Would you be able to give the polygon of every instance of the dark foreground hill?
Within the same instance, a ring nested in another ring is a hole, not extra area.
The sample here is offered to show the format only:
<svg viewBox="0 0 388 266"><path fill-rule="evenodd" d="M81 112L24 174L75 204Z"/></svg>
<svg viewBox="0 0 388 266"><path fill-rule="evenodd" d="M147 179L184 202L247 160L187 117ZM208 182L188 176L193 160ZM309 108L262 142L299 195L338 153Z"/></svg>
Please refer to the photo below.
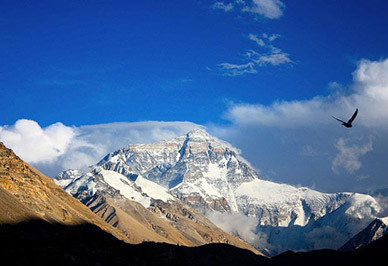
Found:
<svg viewBox="0 0 388 266"><path fill-rule="evenodd" d="M268 258L256 255L250 251L225 244L210 244L197 247L187 247L161 243L147 242L135 245L121 241L96 226L89 224L76 225L72 226L60 224L53 224L38 220L12 225L0 225L0 240L2 245L0 261L6 261L11 265L82 265L86 266L99 265L103 266L126 265L210 265L264 265Z"/></svg>
<svg viewBox="0 0 388 266"><path fill-rule="evenodd" d="M126 243L116 238L94 225L89 224L73 225L54 224L39 220L10 225L0 225L0 239L2 246L0 253L0 262L6 262L10 265L92 265L108 266L123 265L183 265L187 266L194 265L218 266L233 265L318 265L380 265L385 260L388 249L388 235L356 251L346 252L331 250L323 250L294 253L289 251L271 259L257 255L250 251L225 244L209 244L197 247L187 247L168 244L148 242L135 245Z"/></svg>
<svg viewBox="0 0 388 266"><path fill-rule="evenodd" d="M384 265L387 259L388 249L388 234L379 239L370 243L369 245L353 251L348 252L335 250L318 250L307 252L286 252L271 259L271 265L309 265L313 266L322 265L328 266L337 265L343 265L341 266L350 265Z"/></svg>

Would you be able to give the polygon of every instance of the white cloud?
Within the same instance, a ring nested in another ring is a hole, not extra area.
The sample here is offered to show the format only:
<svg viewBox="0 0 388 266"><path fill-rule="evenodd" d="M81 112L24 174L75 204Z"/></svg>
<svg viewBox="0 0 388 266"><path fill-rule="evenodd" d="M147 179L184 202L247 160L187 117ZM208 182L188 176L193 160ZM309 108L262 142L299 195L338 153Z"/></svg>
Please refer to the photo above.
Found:
<svg viewBox="0 0 388 266"><path fill-rule="evenodd" d="M225 213L211 212L207 212L206 217L218 226L223 230L229 233L240 237L248 242L257 246L268 248L270 246L267 240L267 236L264 234L260 234L256 232L257 223L257 219L254 217L249 217L239 213Z"/></svg>
<svg viewBox="0 0 388 266"><path fill-rule="evenodd" d="M212 9L223 10L224 12L228 12L231 11L234 7L232 3L224 4L226 3L220 2L216 2L212 5Z"/></svg>
<svg viewBox="0 0 388 266"><path fill-rule="evenodd" d="M336 143L335 146L339 153L336 156L332 162L332 168L333 172L339 174L339 170L342 168L349 172L349 173L353 173L357 171L361 168L362 164L359 158L364 155L373 150L373 147L371 139L365 144L355 144L350 142L353 141L349 139L339 138Z"/></svg>
<svg viewBox="0 0 388 266"><path fill-rule="evenodd" d="M282 1L278 0L253 0L250 5L251 6L247 6L242 9L243 12L249 12L254 14L258 14L270 19L275 19L279 18L283 15L283 11L285 7L285 5Z"/></svg>
<svg viewBox="0 0 388 266"><path fill-rule="evenodd" d="M255 42L261 47L265 46L265 44L264 40L258 37L258 36L254 34L250 34L249 33L248 38L251 40Z"/></svg>
<svg viewBox="0 0 388 266"><path fill-rule="evenodd" d="M260 53L254 50L249 50L246 54L256 65L260 66L264 66L269 64L276 66L288 63L292 63L292 61L287 53L282 52L282 50L270 44L275 40L281 36L278 34L271 34L263 33L261 39L255 34L248 34L248 38L256 43L260 48L265 48L269 51L265 53Z"/></svg>
<svg viewBox="0 0 388 266"><path fill-rule="evenodd" d="M253 104L231 104L225 116L228 119L237 124L270 126L283 127L292 127L307 126L332 123L332 115L337 116L341 119L346 120L350 118L356 108L359 108L359 114L355 121L356 125L376 127L388 127L388 59L379 61L361 60L356 71L353 73L354 83L350 94L336 94L325 96L318 96L308 100L281 101L275 102L271 105Z"/></svg>
<svg viewBox="0 0 388 266"><path fill-rule="evenodd" d="M21 157L27 161L33 163L51 163L67 152L70 144L76 135L76 131L74 128L66 126L59 122L43 128L35 121L25 119L21 119L11 126L0 126L0 139L6 146L10 147Z"/></svg>
<svg viewBox="0 0 388 266"><path fill-rule="evenodd" d="M268 65L268 64L276 66L283 64L290 63L292 63L292 60L290 59L288 54L282 52L278 52L276 53L272 53L268 55L260 55L257 59L253 59L253 62L260 66Z"/></svg>
<svg viewBox="0 0 388 266"><path fill-rule="evenodd" d="M225 12L229 12L235 8L239 10L242 13L248 13L261 16L265 18L272 19L277 19L281 17L285 8L285 4L279 0L246 0L248 1L240 0L235 0L234 2L230 2L226 4L225 2L218 1L213 4L210 8L217 10L221 10Z"/></svg>
<svg viewBox="0 0 388 266"><path fill-rule="evenodd" d="M387 187L386 174L388 169L384 159L388 149L388 58L374 61L368 60L360 60L353 74L353 83L343 85L335 82L330 83L329 95L300 100L278 101L269 104L253 103L230 103L224 115L224 119L231 123L221 128L216 126L210 127L219 137L228 141L241 149L243 154L255 167L259 167L264 177L280 182L310 186L315 183L317 189L331 192L342 191L357 191L366 192L373 189ZM350 119L356 108L360 109L358 115L353 123L353 128L347 129L331 117L332 115L344 120ZM340 178L334 177L333 170L340 174Z"/></svg>
<svg viewBox="0 0 388 266"><path fill-rule="evenodd" d="M374 88L374 92L378 93L378 95L382 95L386 100L388 98L388 94L384 88L388 88L388 74L387 76L388 68L388 59L377 61L372 61L365 59L360 61L357 71L355 71L353 75L355 80L356 80L360 83L368 86Z"/></svg>
<svg viewBox="0 0 388 266"><path fill-rule="evenodd" d="M305 101L287 101L275 102L269 106L260 104L231 104L224 117L236 124L245 125L258 125L282 127L298 127L304 125L308 125L316 122L317 117L322 116L326 108L326 103L319 98Z"/></svg>
<svg viewBox="0 0 388 266"><path fill-rule="evenodd" d="M281 36L278 34L273 34L269 35L265 33L263 33L263 37L266 38L271 42L275 40L279 37Z"/></svg>
<svg viewBox="0 0 388 266"><path fill-rule="evenodd" d="M113 123L75 127L70 127L66 126L61 123L56 123L43 129L37 122L31 120L21 119L11 126L4 126L0 127L0 140L8 147L14 150L16 154L26 161L32 164L49 176L53 176L64 170L71 168L75 169L82 168L96 163L108 153L129 144L138 143L149 143L163 140L186 134L189 130L202 126L189 122L173 122L151 121L128 123Z"/></svg>

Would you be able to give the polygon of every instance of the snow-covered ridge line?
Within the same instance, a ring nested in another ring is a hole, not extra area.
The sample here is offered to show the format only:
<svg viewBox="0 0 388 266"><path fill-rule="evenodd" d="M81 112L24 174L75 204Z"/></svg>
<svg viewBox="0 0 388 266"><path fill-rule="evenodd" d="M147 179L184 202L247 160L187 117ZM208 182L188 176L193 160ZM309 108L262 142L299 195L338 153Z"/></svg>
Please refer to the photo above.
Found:
<svg viewBox="0 0 388 266"><path fill-rule="evenodd" d="M103 193L108 193L112 194L112 189L116 193L130 200L136 201L140 203L145 207L149 207L152 199L157 200L161 200L167 202L170 200L177 200L168 191L168 190L153 182L146 179L139 175L134 181L123 175L114 171L106 170L100 167L94 167L91 171L81 176L79 171L72 170L68 170L62 173L61 178L55 180L58 185L66 184L62 181L66 180L69 184L64 186L65 190L70 194L74 196L78 193L82 193L87 192L87 196L91 197L92 196L99 191Z"/></svg>

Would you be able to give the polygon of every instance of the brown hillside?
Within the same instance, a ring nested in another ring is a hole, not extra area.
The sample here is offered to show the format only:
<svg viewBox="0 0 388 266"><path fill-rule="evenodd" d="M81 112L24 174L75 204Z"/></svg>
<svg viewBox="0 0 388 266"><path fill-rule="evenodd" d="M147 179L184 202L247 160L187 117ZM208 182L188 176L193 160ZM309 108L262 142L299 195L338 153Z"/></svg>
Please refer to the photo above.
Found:
<svg viewBox="0 0 388 266"><path fill-rule="evenodd" d="M190 246L196 246L211 243L227 243L241 248L248 249L258 254L260 253L247 243L222 231L203 216L180 203L172 204L166 204L162 202L154 202L153 207L146 210L140 203L127 200L120 202L104 197L92 197L89 202L84 202L88 207L68 194L51 179L20 159L13 151L7 148L0 141L0 224L13 224L23 221L41 219L51 223L59 223L67 225L77 225L87 223L94 224L109 233L129 243L140 243L146 241L162 242Z"/></svg>
<svg viewBox="0 0 388 266"><path fill-rule="evenodd" d="M119 238L123 239L124 235L120 231L106 223L76 199L67 194L64 190L57 186L54 181L23 161L11 150L7 148L0 141L0 224L13 223L29 220L41 219L51 223L60 223L68 225L74 225L88 223L95 225Z"/></svg>

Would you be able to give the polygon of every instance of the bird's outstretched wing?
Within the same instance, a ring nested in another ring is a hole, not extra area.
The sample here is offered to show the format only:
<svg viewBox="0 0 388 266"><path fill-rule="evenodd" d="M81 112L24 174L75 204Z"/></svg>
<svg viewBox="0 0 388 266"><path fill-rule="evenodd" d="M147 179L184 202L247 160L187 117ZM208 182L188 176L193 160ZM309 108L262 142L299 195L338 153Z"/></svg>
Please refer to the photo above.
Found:
<svg viewBox="0 0 388 266"><path fill-rule="evenodd" d="M333 116L332 117L338 121L342 122L343 123L347 123Z"/></svg>
<svg viewBox="0 0 388 266"><path fill-rule="evenodd" d="M358 107L355 112L351 118L349 119L348 123L352 123L356 117L358 113Z"/></svg>

